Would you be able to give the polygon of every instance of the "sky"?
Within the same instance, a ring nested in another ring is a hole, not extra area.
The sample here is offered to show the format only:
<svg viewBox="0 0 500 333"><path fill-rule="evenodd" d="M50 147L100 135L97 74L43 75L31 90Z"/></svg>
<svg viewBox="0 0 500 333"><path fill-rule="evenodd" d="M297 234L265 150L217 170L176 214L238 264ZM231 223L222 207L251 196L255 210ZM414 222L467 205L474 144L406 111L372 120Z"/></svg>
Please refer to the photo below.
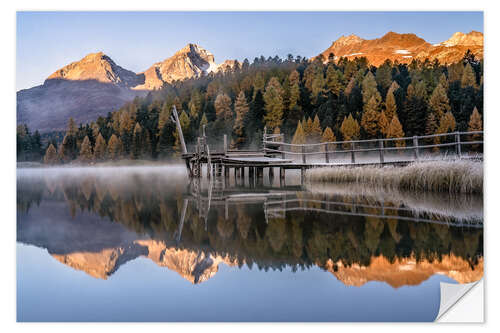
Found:
<svg viewBox="0 0 500 333"><path fill-rule="evenodd" d="M478 12L17 12L16 28L16 90L24 89L39 85L53 72L71 62L79 60L89 53L102 51L114 60L120 67L137 72L144 71L154 63L166 59L188 43L195 43L214 54L216 63L220 63L227 59L252 60L259 55L285 57L289 54L311 57L323 51L342 35L354 34L366 39L379 38L389 31L401 33L413 33L432 44L442 42L458 31L466 33L472 30L483 32L483 12Z"/></svg>

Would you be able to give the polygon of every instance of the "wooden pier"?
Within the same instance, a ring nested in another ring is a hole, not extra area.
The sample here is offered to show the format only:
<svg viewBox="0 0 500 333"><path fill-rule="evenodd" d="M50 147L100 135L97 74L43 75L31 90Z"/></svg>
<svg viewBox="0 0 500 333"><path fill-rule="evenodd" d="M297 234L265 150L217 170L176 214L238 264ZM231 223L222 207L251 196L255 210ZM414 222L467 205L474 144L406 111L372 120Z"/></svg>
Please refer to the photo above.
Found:
<svg viewBox="0 0 500 333"><path fill-rule="evenodd" d="M263 185L264 169L266 169L270 182L274 180L276 168L278 173L281 186L285 183L286 170L300 170L302 182L307 169L321 167L384 165L406 165L413 162L443 159L443 148L447 158L458 159L482 159L482 154L476 153L483 148L483 131L446 133L432 135L395 138L384 138L368 140L341 141L304 144L297 144L285 143L283 134L268 134L265 127L262 142L261 150L235 150L229 148L227 135L223 135L223 149L219 151L212 151L208 145L204 125L202 131L202 135L197 138L194 152L188 152L186 146L176 108L174 105L171 120L175 122L181 143L182 153L190 178L200 178L204 169L208 179L215 178L222 178L228 181L230 174L234 174L235 181L243 182L247 177L251 185ZM426 156L422 157L425 150Z"/></svg>

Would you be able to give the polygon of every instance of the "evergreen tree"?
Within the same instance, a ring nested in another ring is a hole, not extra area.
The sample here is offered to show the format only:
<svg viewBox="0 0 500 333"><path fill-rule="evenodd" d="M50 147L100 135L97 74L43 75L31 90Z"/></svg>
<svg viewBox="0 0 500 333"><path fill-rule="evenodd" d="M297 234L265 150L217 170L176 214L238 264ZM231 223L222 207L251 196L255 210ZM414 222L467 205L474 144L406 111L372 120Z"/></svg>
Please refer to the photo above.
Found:
<svg viewBox="0 0 500 333"><path fill-rule="evenodd" d="M390 91L394 96L394 92L400 88L400 85L395 81L393 81L390 86L387 93L388 95Z"/></svg>
<svg viewBox="0 0 500 333"><path fill-rule="evenodd" d="M93 159L93 155L91 147L91 144L88 136L85 136L81 145L79 159L82 162L87 163L92 161Z"/></svg>
<svg viewBox="0 0 500 333"><path fill-rule="evenodd" d="M388 121L391 121L393 117L397 114L397 107L393 92L393 91L389 89L386 97L385 104L385 117L386 115Z"/></svg>
<svg viewBox="0 0 500 333"><path fill-rule="evenodd" d="M390 123L387 116L386 115L385 111L382 111L380 114L378 121L378 127L380 132L383 137L387 137L389 127ZM391 120L392 122L392 117Z"/></svg>
<svg viewBox="0 0 500 333"><path fill-rule="evenodd" d="M232 102L230 97L224 93L219 93L221 94L218 94L214 104L216 112L216 115L218 119L226 121L230 121L231 120L233 115L232 113L231 106Z"/></svg>
<svg viewBox="0 0 500 333"><path fill-rule="evenodd" d="M160 136L158 144L158 154L160 158L167 158L171 157L174 153L174 147L176 143L176 136L173 134L176 133L176 128L174 124L170 122L166 124L160 133Z"/></svg>
<svg viewBox="0 0 500 333"><path fill-rule="evenodd" d="M138 159L140 158L142 154L143 136L142 132L142 128L139 123L136 123L133 134L132 157L134 159Z"/></svg>
<svg viewBox="0 0 500 333"><path fill-rule="evenodd" d="M330 127L326 127L321 137L321 141L322 143L331 142L335 142L336 140L336 138L331 128ZM321 149L326 150L327 147L329 152L330 151L335 150L335 145L333 144L328 144L328 147L324 146L321 147L323 148Z"/></svg>
<svg viewBox="0 0 500 333"><path fill-rule="evenodd" d="M380 114L379 111L379 106L376 99L373 95L365 106L365 110L364 110L361 121L361 125L367 134L368 138L372 138L377 137L379 130L378 123Z"/></svg>
<svg viewBox="0 0 500 333"><path fill-rule="evenodd" d="M343 75L341 71L335 69L334 63L330 63L327 68L326 79L326 83L327 91L328 91L337 96L340 96L341 92L342 92L344 83L343 82Z"/></svg>
<svg viewBox="0 0 500 333"><path fill-rule="evenodd" d="M245 136L244 120L249 109L244 91L241 90L235 102L235 109L236 117L233 128L234 138L236 147L241 147L245 143L245 139L246 135Z"/></svg>
<svg viewBox="0 0 500 333"><path fill-rule="evenodd" d="M170 121L171 112L169 108L167 103L164 103L159 115L158 122L158 132L160 133L165 124Z"/></svg>
<svg viewBox="0 0 500 333"><path fill-rule="evenodd" d="M314 143L316 143L320 142L322 136L323 130L322 132L320 121L318 116L316 115L312 124L310 132L310 141Z"/></svg>
<svg viewBox="0 0 500 333"><path fill-rule="evenodd" d="M299 73L295 70L294 69L289 76L290 94L289 105L289 109L291 110L296 108L296 107L300 110L299 102L300 98L300 89L299 85L300 79Z"/></svg>
<svg viewBox="0 0 500 333"><path fill-rule="evenodd" d="M191 118L197 120L200 112L201 112L201 96L198 90L194 90L193 94L192 92L191 98L188 104L188 107Z"/></svg>
<svg viewBox="0 0 500 333"><path fill-rule="evenodd" d="M482 123L482 119L477 109L477 107L474 107L474 109L472 113L469 121L467 130L470 132L482 131L483 130ZM469 136L469 140L472 141L480 141L482 137L482 134L477 133L479 134L472 134ZM471 144L471 149L476 150L479 148L479 145L473 144L472 146Z"/></svg>
<svg viewBox="0 0 500 333"><path fill-rule="evenodd" d="M437 118L440 119L444 114L446 112L450 110L449 100L445 90L439 83L434 90L429 100L429 106L432 112L434 112Z"/></svg>
<svg viewBox="0 0 500 333"><path fill-rule="evenodd" d="M57 152L53 144L50 144L46 151L46 153L44 157L44 163L47 164L56 164L58 161Z"/></svg>
<svg viewBox="0 0 500 333"><path fill-rule="evenodd" d="M272 77L269 81L264 95L266 114L264 118L267 127L271 130L282 125L283 113L283 101L282 94L283 92L280 83L276 77Z"/></svg>
<svg viewBox="0 0 500 333"><path fill-rule="evenodd" d="M94 150L94 159L98 161L103 161L106 157L107 147L106 142L101 134L102 133L99 133L96 140Z"/></svg>
<svg viewBox="0 0 500 333"><path fill-rule="evenodd" d="M359 135L360 129L358 122L352 117L352 114L349 114L349 116L344 118L340 129L343 139L343 141L350 141L357 140L359 139Z"/></svg>
<svg viewBox="0 0 500 333"><path fill-rule="evenodd" d="M122 145L120 140L114 133L110 138L108 144L108 152L107 156L112 160L116 160L121 156L122 152Z"/></svg>
<svg viewBox="0 0 500 333"><path fill-rule="evenodd" d="M375 77L376 79L377 84L381 87L381 91L385 93L387 92L392 83L392 65L390 61L386 61L386 62L377 68Z"/></svg>
<svg viewBox="0 0 500 333"><path fill-rule="evenodd" d="M468 125L468 129L467 130L471 132L474 131L482 131L482 120L481 116L478 111L477 107L474 107L473 111L470 118Z"/></svg>
<svg viewBox="0 0 500 333"><path fill-rule="evenodd" d="M299 121L294 135L292 140L292 144L305 144L306 142L306 136L302 126L301 122ZM292 147L292 148L295 152L299 152L301 150L297 147Z"/></svg>
<svg viewBox="0 0 500 333"><path fill-rule="evenodd" d="M397 116L396 114L391 121L387 134L387 138L402 138L406 135L405 134ZM399 140L395 141L395 146L398 147L404 147L405 145L405 141L403 140Z"/></svg>
<svg viewBox="0 0 500 333"><path fill-rule="evenodd" d="M477 87L476 83L476 79L474 71L471 66L472 65L468 64L464 67L463 73L461 79L461 87L463 88L470 87L468 86L475 88Z"/></svg>
<svg viewBox="0 0 500 333"><path fill-rule="evenodd" d="M369 71L364 78L362 82L362 88L363 104L365 105L369 102L372 97L374 97L377 103L381 103L381 97L379 91L378 93L377 85L376 81L372 73Z"/></svg>

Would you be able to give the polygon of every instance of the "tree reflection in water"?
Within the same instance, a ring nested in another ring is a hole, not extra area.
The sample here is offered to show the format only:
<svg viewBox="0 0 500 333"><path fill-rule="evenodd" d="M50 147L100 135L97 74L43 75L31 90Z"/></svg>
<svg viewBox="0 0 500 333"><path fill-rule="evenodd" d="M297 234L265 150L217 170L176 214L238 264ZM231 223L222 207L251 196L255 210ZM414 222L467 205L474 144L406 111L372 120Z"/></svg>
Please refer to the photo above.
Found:
<svg viewBox="0 0 500 333"><path fill-rule="evenodd" d="M483 276L483 261L482 198L474 197L449 198L448 196L368 193L348 189L323 187L319 188L277 187L257 188L208 186L195 183L187 187L185 178L167 176L163 173L131 173L118 179L111 173L89 173L76 177L68 171L57 176L40 173L35 176L17 178L18 241L46 248L59 261L100 278L105 278L117 270L122 263L140 256L147 256L158 264L175 270L193 283L205 281L216 273L219 263L279 270L289 265L295 270L308 268L315 265L329 271L346 284L361 285L370 280L384 281L395 287L418 284L435 274L445 274L461 283L475 281ZM71 218L65 218L59 210L70 211ZM39 219L43 215L54 218ZM452 206L458 200L459 206Z"/></svg>

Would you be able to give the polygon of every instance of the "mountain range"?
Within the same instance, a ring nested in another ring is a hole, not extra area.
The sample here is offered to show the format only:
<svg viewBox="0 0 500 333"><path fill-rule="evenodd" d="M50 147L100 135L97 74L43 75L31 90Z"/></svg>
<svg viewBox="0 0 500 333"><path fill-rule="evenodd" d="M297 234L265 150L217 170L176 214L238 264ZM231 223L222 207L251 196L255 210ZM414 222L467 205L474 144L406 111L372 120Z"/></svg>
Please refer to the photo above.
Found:
<svg viewBox="0 0 500 333"><path fill-rule="evenodd" d="M47 78L43 84L29 89L24 89L17 92L17 124L26 124L33 130L37 129L41 132L46 132L65 129L68 118L73 117L78 124L92 121L120 107L137 96L144 96L150 91L161 89L164 85L174 82L230 70L240 63L236 60L227 60L219 64L216 64L214 55L200 46L190 43L170 57L154 64L143 72L138 73L122 68L102 52L88 54L80 60L67 65L56 71ZM402 34L390 32L380 38L369 40L353 35L339 37L331 46L321 53L325 60L332 54L336 60L345 57L350 59L358 57L366 57L371 65L379 66L387 59L404 63L408 63L415 59L436 59L443 63L452 63L461 59L469 48L479 58L483 58L483 33L475 31L465 34L458 31L449 39L441 43L432 45L414 34Z"/></svg>

